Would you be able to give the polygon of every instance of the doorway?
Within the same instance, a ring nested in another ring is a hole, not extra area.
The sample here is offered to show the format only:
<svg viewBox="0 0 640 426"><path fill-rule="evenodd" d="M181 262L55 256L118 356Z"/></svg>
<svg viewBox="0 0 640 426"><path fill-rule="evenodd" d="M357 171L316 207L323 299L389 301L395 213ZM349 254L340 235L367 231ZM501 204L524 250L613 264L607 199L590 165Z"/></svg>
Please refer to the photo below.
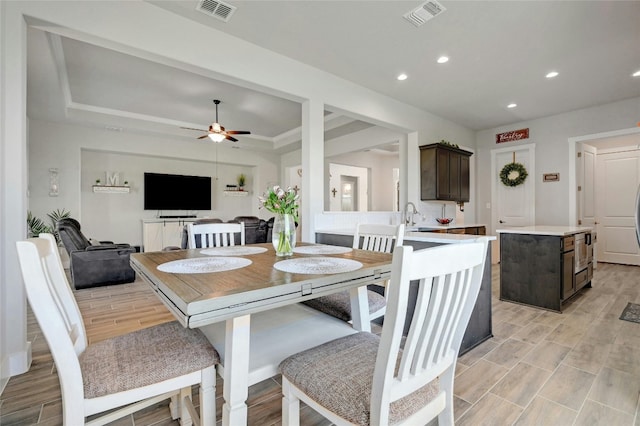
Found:
<svg viewBox="0 0 640 426"><path fill-rule="evenodd" d="M343 165L331 163L329 165L329 211L369 211L369 199L368 192L370 175L368 168Z"/></svg>
<svg viewBox="0 0 640 426"><path fill-rule="evenodd" d="M354 176L341 175L341 211L358 211L358 178Z"/></svg>
<svg viewBox="0 0 640 426"><path fill-rule="evenodd" d="M640 129L632 128L569 139L570 157L569 178L574 180L570 184L573 189L570 193L570 224L590 227L596 232L596 244L594 250L594 260L612 263L640 265L640 250L636 240L634 218L636 193L640 184Z"/></svg>

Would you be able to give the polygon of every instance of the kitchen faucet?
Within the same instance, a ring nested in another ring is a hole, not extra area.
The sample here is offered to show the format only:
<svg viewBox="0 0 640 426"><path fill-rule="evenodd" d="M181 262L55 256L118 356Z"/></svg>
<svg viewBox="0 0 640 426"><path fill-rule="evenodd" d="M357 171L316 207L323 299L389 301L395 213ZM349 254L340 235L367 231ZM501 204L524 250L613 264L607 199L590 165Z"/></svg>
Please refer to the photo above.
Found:
<svg viewBox="0 0 640 426"><path fill-rule="evenodd" d="M419 214L413 202L408 202L405 207L405 224L408 225L413 226L415 225L414 218L414 214ZM412 211L409 211L409 206L413 207Z"/></svg>

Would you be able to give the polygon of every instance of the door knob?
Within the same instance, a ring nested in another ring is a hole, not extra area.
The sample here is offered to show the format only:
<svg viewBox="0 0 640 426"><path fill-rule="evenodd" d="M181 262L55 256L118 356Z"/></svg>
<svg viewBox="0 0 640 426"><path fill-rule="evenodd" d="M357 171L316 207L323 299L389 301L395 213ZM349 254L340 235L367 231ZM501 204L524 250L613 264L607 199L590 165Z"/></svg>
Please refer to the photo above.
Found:
<svg viewBox="0 0 640 426"><path fill-rule="evenodd" d="M501 224L506 222L502 221L504 220L499 220L499 224L500 222Z"/></svg>

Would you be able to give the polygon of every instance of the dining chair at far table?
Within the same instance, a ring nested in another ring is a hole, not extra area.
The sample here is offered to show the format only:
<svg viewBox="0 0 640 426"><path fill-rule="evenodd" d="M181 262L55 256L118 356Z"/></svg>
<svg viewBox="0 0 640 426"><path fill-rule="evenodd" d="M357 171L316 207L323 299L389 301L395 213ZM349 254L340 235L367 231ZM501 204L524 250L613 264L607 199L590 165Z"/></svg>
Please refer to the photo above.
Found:
<svg viewBox="0 0 640 426"><path fill-rule="evenodd" d="M394 247L402 245L404 236L405 225L367 224L358 224L353 239L352 248L378 252L391 253ZM348 322L352 321L351 302L351 295L349 291L343 291L301 302L310 307ZM381 284L385 289L383 295L376 291L370 289L366 290L366 299L363 297L358 300L368 301L368 306L362 306L363 311L368 312L368 321L362 325L364 331L370 331L370 322L375 319L381 317L385 314L388 297L387 281ZM358 291L365 291L364 288Z"/></svg>
<svg viewBox="0 0 640 426"><path fill-rule="evenodd" d="M55 239L50 233L16 243L18 256L28 300L49 347L55 364L60 383L64 425L103 425L169 398L172 417L185 425L196 423L203 425L216 425L215 394L216 366L220 359L216 350L199 330L185 328L176 321L165 323L118 336L89 345L81 314L63 268ZM198 414L191 402L191 386L199 384L200 409Z"/></svg>
<svg viewBox="0 0 640 426"><path fill-rule="evenodd" d="M202 248L236 246L236 236L237 236L239 245L245 245L245 235L244 222L238 223L204 223L202 224L188 223L188 245L189 249Z"/></svg>
<svg viewBox="0 0 640 426"><path fill-rule="evenodd" d="M283 425L297 425L299 421L299 400L303 401L335 424L378 425L399 424L410 425L427 424L437 416L439 426L452 425L454 421L453 406L453 394L455 367L462 339L480 289L488 242L485 236L479 242L444 245L415 251L409 246L396 247L393 256L389 302L381 336L364 332L337 339L289 357L280 364L279 370L282 374L283 406ZM417 303L406 339L403 344L403 330L411 280L419 280Z"/></svg>

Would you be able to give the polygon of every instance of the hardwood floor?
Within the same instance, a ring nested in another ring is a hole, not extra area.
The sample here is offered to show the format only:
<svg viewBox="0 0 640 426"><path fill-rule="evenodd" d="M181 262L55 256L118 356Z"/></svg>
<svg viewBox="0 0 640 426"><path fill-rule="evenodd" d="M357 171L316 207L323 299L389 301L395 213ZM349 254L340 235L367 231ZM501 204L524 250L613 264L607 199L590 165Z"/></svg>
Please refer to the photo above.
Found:
<svg viewBox="0 0 640 426"><path fill-rule="evenodd" d="M600 264L594 273L593 288L584 290L571 301L563 315L499 301L499 268L494 266L492 291L494 336L459 359L455 384L455 416L457 425L640 425L638 417L638 396L640 392L640 340L640 324L618 320L627 302L640 303L640 267ZM30 372L11 378L0 399L0 425L60 425L62 412L58 379L49 351L34 318L28 318L28 337L33 347L33 362ZM174 319L143 282L77 291L76 295L91 342ZM276 377L252 386L249 393L249 424L254 425L280 425L280 380ZM173 425L166 402L113 423L119 425ZM330 424L306 406L302 411L302 425L326 425ZM220 417L222 382L218 380L217 412Z"/></svg>

